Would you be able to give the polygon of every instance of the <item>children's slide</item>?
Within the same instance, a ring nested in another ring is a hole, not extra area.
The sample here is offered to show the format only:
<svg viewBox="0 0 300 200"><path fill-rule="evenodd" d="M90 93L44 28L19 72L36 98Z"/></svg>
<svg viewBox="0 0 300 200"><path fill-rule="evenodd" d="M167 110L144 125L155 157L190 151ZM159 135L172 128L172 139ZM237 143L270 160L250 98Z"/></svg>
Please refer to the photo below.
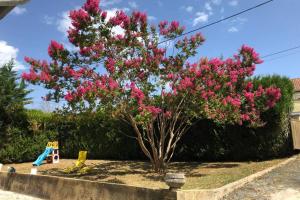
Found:
<svg viewBox="0 0 300 200"><path fill-rule="evenodd" d="M33 162L33 166L40 166L42 164L43 160L45 160L48 155L52 153L53 149L52 147L46 147L45 151L39 156L35 162Z"/></svg>

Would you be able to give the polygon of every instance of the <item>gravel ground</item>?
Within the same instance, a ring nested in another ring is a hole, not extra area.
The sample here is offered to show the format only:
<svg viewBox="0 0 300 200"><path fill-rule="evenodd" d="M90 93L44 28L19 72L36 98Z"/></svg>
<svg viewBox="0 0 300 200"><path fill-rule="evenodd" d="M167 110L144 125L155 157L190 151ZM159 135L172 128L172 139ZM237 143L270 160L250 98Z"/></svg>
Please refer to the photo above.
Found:
<svg viewBox="0 0 300 200"><path fill-rule="evenodd" d="M233 192L224 197L223 200L300 200L300 156L296 160L289 163L288 164L276 169L269 173L247 184Z"/></svg>
<svg viewBox="0 0 300 200"><path fill-rule="evenodd" d="M20 194L7 191L0 190L0 200L43 200L38 198L37 198L24 195Z"/></svg>

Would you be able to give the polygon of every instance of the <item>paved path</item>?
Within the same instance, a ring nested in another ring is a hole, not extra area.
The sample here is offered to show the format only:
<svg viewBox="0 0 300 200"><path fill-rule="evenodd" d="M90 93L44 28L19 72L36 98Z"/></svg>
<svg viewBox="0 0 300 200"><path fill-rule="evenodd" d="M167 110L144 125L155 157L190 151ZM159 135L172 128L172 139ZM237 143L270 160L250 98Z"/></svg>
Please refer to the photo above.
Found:
<svg viewBox="0 0 300 200"><path fill-rule="evenodd" d="M41 199L28 196L24 195L11 192L0 190L0 200L41 200Z"/></svg>
<svg viewBox="0 0 300 200"><path fill-rule="evenodd" d="M296 160L289 163L288 164L276 169L269 173L247 184L233 192L227 195L223 200L300 200L300 156Z"/></svg>

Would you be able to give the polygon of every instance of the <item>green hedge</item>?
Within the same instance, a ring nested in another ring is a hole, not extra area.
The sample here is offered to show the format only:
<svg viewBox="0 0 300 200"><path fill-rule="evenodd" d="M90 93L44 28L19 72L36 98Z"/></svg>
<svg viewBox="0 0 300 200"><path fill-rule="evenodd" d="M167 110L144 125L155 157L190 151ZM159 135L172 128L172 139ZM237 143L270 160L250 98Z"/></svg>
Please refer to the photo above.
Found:
<svg viewBox="0 0 300 200"><path fill-rule="evenodd" d="M289 112L292 106L293 85L287 77L276 76L256 77L252 78L256 87L260 84L266 87L273 85L278 87L281 89L282 97L276 106L272 109L262 114L262 119L266 122L265 126L255 129L242 126L225 126L221 127L208 120L203 120L196 124L184 138L179 145L175 158L182 160L258 160L265 159L287 155L292 153L291 134L289 120Z"/></svg>
<svg viewBox="0 0 300 200"><path fill-rule="evenodd" d="M100 112L96 113L83 113L79 115L56 116L55 121L59 135L60 151L63 157L76 158L80 150L87 150L89 159L138 159L142 157L136 140L129 137L127 137L133 134L131 127L117 120L109 119L102 113Z"/></svg>
<svg viewBox="0 0 300 200"><path fill-rule="evenodd" d="M0 162L16 162L33 161L44 149L48 141L55 140L59 140L61 156L67 158L76 158L79 150L88 150L88 159L117 159L121 160L146 159L141 152L136 140L131 138L134 133L130 126L118 120L107 118L105 114L100 112L96 113L84 113L76 115L72 114L58 114L44 113L40 111L31 110L27 112L26 123L28 127L17 127L9 129L7 134L9 143L2 144L0 139L0 146L4 146L0 150ZM269 86L274 85L281 88L282 93L282 97L279 103L272 109L267 112L263 113L262 117L266 124L264 127L254 129L242 126L219 126L208 120L203 120L194 125L186 135L182 139L178 147L173 160L185 161L222 160L259 160L288 155L292 152L292 148L290 134L290 129L288 115L292 105L293 86L288 78L277 76L270 76L266 77L253 77L256 88L260 83L264 86Z"/></svg>
<svg viewBox="0 0 300 200"><path fill-rule="evenodd" d="M40 155L44 149L48 141L56 139L58 135L55 131L47 129L46 124L49 123L50 125L51 118L51 114L44 113L40 111L31 110L26 112L26 114L22 120L24 121L23 126L13 127L6 130L6 138L8 142L1 144L2 148L0 150L0 162L3 163L20 162L33 161Z"/></svg>

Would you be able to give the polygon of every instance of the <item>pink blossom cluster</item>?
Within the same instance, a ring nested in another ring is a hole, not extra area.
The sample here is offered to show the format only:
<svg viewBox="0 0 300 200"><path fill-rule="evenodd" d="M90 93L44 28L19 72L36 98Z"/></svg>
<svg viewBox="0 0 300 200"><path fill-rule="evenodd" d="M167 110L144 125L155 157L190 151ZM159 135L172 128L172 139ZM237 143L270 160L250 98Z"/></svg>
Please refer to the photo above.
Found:
<svg viewBox="0 0 300 200"><path fill-rule="evenodd" d="M268 87L270 88L266 88L266 95L268 100L267 101L267 106L270 108L274 107L276 103L280 98L281 96L281 92L279 88L273 87Z"/></svg>
<svg viewBox="0 0 300 200"><path fill-rule="evenodd" d="M169 25L169 22L167 21L161 21L159 24L159 30L161 35L167 36L171 36L175 33L177 34L181 34L185 29L185 27L184 26L180 26L178 21L172 21Z"/></svg>
<svg viewBox="0 0 300 200"><path fill-rule="evenodd" d="M203 104L207 118L223 121L226 116L233 116L232 118L228 117L226 118L231 122L235 121L241 123L242 121L246 121L252 124L258 123L259 119L260 111L273 107L280 98L281 94L280 89L275 87L265 88L265 89L261 86L255 89L251 81L245 81L246 78L252 76L256 63L260 63L260 59L257 53L251 48L244 45L240 51L239 55L229 59L223 60L217 58L209 60L207 59L202 59L199 63L191 64L187 64L186 69L182 69L179 73L169 73L166 75L166 79L171 82L171 87L173 91L172 95L179 95L182 93L187 93L196 97L200 101L206 102ZM266 99L262 104L260 99Z"/></svg>
<svg viewBox="0 0 300 200"><path fill-rule="evenodd" d="M99 13L100 11L99 6L99 2L101 1L97 0L87 0L85 4L83 5L83 9L89 13L89 14L94 15Z"/></svg>
<svg viewBox="0 0 300 200"><path fill-rule="evenodd" d="M143 92L141 92L143 91L139 89L134 82L131 82L130 86L131 92L131 97L137 100L137 101L139 105L143 105L143 101L145 98L145 96Z"/></svg>
<svg viewBox="0 0 300 200"><path fill-rule="evenodd" d="M110 58L108 58L108 60L106 62L106 69L107 69L109 73L114 73L115 71L115 65L116 63L114 59Z"/></svg>
<svg viewBox="0 0 300 200"><path fill-rule="evenodd" d="M64 49L63 45L53 40L51 40L51 42L48 48L48 55L53 58L56 57L60 56L59 55Z"/></svg>
<svg viewBox="0 0 300 200"><path fill-rule="evenodd" d="M78 9L80 10L76 10L70 11L70 15L69 15L71 20L71 24L75 27L76 32L78 32L78 28L79 29L84 25L90 22L91 20L91 18L88 12L83 9Z"/></svg>
<svg viewBox="0 0 300 200"><path fill-rule="evenodd" d="M201 33L196 33L196 34L191 36L190 38L186 37L182 40L178 40L176 44L177 48L187 49L190 45L198 45L202 44L205 40Z"/></svg>
<svg viewBox="0 0 300 200"><path fill-rule="evenodd" d="M124 11L117 11L115 16L109 19L109 21L112 25L117 26L121 25L121 23L123 27L125 23L127 25L128 25L130 21L130 19L126 14Z"/></svg>
<svg viewBox="0 0 300 200"><path fill-rule="evenodd" d="M106 76L103 76L94 82L90 81L85 81L77 87L76 88L75 90L67 92L64 97L68 102L71 102L77 100L88 98L92 95L94 95L103 98L108 95L114 95L114 91L118 91L119 89L119 85L115 80L110 77Z"/></svg>

